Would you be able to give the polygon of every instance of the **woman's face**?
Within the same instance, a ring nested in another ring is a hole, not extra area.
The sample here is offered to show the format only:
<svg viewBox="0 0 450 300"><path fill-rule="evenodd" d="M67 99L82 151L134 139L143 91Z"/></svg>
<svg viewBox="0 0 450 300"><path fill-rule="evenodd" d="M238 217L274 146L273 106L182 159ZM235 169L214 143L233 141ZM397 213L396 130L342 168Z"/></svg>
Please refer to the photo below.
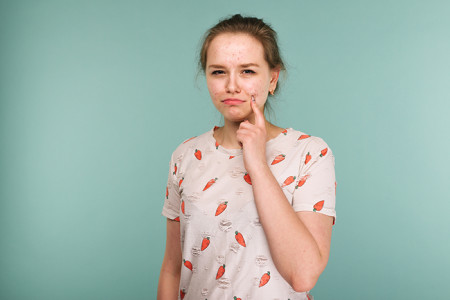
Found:
<svg viewBox="0 0 450 300"><path fill-rule="evenodd" d="M219 35L212 40L207 51L207 60L205 72L208 89L212 100L218 111L224 116L225 120L236 122L242 121L246 119L253 119L253 113L250 105L251 97L254 96L256 101L257 106L261 109L264 107L269 91L275 89L279 74L279 70L271 70L268 64L264 58L264 52L263 47L259 41L249 35L241 33L225 33Z"/></svg>

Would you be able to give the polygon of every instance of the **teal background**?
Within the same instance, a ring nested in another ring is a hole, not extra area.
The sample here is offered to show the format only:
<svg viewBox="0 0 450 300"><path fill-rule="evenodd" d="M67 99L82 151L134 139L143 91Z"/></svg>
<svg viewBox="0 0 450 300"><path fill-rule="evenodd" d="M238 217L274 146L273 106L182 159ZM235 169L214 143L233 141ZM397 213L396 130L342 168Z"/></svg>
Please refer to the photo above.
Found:
<svg viewBox="0 0 450 300"><path fill-rule="evenodd" d="M277 30L288 71L280 94L273 103L275 124L294 128L324 138L335 153L338 183L337 200L337 222L333 230L332 247L329 263L313 291L316 299L443 299L449 298L450 240L449 128L450 96L450 1L212 1L0 1L0 299L155 299L165 240L165 219L161 216L170 154L184 139L203 133L222 121L209 99L203 76L197 76L196 55L200 38L206 29L223 17L235 13L251 14L263 18Z"/></svg>

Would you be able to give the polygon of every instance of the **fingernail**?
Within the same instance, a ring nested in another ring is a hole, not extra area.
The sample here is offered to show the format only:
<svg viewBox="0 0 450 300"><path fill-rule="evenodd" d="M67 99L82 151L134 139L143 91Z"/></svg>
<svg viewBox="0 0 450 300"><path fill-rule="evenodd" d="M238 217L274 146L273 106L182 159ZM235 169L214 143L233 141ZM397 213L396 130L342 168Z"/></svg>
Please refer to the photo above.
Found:
<svg viewBox="0 0 450 300"><path fill-rule="evenodd" d="M252 101L255 102L255 98L252 94Z"/></svg>

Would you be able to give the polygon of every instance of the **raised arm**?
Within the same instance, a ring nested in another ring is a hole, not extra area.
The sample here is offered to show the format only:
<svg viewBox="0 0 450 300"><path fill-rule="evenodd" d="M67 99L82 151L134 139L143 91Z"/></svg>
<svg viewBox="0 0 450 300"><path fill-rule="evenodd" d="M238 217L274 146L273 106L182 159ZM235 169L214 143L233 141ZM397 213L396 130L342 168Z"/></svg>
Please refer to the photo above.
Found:
<svg viewBox="0 0 450 300"><path fill-rule="evenodd" d="M302 211L297 213L288 201L276 179L273 175L266 161L265 151L266 135L264 114L257 108L256 104L252 102L252 108L255 114L255 125L247 121L242 122L237 133L238 140L243 144L245 166L251 178L254 197L260 220L266 235L273 260L278 270L285 280L298 292L304 292L312 289L323 271L328 261L330 247L333 217L320 213Z"/></svg>

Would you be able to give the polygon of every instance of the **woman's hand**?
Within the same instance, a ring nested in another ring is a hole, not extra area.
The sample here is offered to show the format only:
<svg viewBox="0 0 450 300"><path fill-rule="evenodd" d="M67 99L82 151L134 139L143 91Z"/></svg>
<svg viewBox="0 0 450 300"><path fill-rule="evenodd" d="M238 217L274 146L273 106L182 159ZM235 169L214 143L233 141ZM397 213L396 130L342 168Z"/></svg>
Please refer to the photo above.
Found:
<svg viewBox="0 0 450 300"><path fill-rule="evenodd" d="M250 123L248 120L241 122L236 134L238 141L242 144L244 163L246 169L251 177L253 172L257 172L262 167L267 167L266 156L265 152L267 135L264 114L257 106L257 105L253 95L250 104L255 117L255 124Z"/></svg>

